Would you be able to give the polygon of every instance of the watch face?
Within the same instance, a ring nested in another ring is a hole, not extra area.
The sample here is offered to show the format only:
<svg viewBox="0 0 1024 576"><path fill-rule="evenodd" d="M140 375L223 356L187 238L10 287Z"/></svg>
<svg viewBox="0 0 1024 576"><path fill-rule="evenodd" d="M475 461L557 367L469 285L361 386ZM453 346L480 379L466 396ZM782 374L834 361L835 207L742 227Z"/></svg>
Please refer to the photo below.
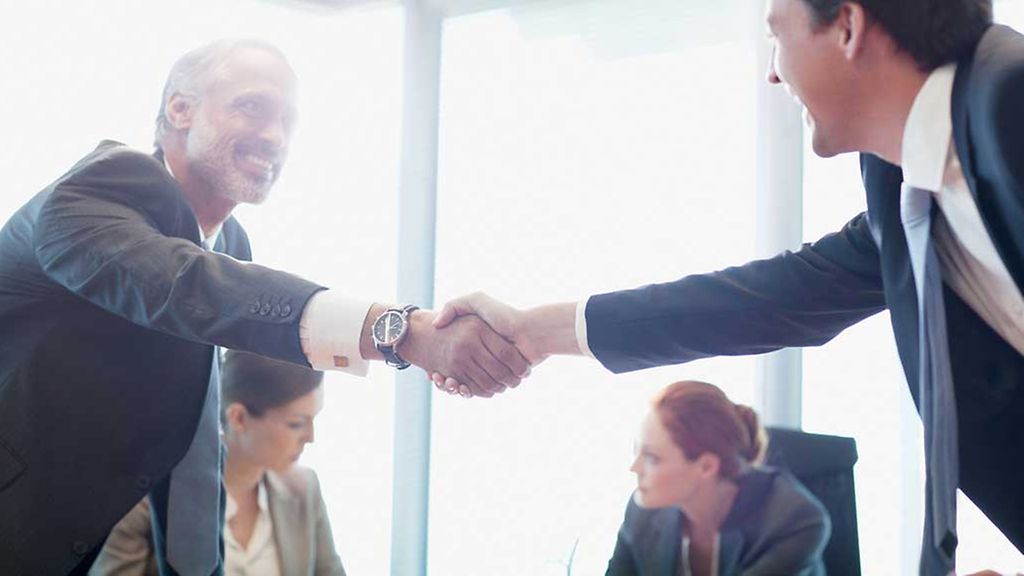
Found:
<svg viewBox="0 0 1024 576"><path fill-rule="evenodd" d="M399 339L403 332L405 327L405 322L400 312L394 311L388 311L376 320L373 327L373 337L380 343L386 345L390 345L394 343Z"/></svg>

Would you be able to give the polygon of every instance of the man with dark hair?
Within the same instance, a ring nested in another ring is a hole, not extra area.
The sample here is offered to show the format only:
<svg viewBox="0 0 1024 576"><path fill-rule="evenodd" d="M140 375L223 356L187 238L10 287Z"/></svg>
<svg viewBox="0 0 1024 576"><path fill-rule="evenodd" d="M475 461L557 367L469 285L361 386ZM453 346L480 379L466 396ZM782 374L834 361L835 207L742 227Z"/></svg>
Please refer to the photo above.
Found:
<svg viewBox="0 0 1024 576"><path fill-rule="evenodd" d="M169 75L157 119L157 152L149 155L107 140L26 204L0 230L0 512L0 574L15 576L83 573L111 529L142 496L151 497L158 562L162 573L202 576L222 573L219 531L224 517L220 487L216 346L245 350L301 365L366 374L368 360L383 360L400 369L411 365L457 373L485 396L517 383L528 367L515 348L478 320L444 331L431 326L432 312L360 301L296 276L252 264L247 234L230 214L239 203L262 203L282 170L295 121L297 78L281 52L263 41L218 41L182 56Z"/></svg>
<svg viewBox="0 0 1024 576"><path fill-rule="evenodd" d="M912 57L922 71L927 72L965 56L974 48L985 30L992 22L992 5L990 0L959 1L945 2L931 0L864 0L859 2L866 14L890 36L898 48ZM803 0L810 11L814 27L819 30L826 28L840 17L845 0Z"/></svg>
<svg viewBox="0 0 1024 576"><path fill-rule="evenodd" d="M927 469L926 525L920 573L950 574L955 563L955 491L958 485L1021 550L1024 545L1024 341L1024 37L1009 28L991 25L992 6L989 0L768 0L767 23L775 46L767 81L785 85L803 105L818 156L859 151L868 207L841 230L793 252L708 274L694 275L672 282L594 296L581 303L558 303L520 312L478 293L449 303L437 318L438 326L459 315L477 313L535 363L552 354L590 354L616 373L717 355L759 354L784 347L822 345L850 325L888 308L908 383L924 422ZM439 387L459 391L457 379L434 378Z"/></svg>

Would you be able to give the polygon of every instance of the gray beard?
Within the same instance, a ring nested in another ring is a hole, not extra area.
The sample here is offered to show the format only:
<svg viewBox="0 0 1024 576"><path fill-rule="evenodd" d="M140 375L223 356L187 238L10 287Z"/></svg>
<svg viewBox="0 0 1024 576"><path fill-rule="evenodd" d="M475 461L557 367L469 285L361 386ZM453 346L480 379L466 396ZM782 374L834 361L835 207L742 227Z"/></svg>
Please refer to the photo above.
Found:
<svg viewBox="0 0 1024 576"><path fill-rule="evenodd" d="M243 175L232 165L230 155L224 163L225 158L213 158L209 156L193 161L193 172L207 182L214 192L237 203L259 204L266 200L269 192L269 185L261 185Z"/></svg>
<svg viewBox="0 0 1024 576"><path fill-rule="evenodd" d="M186 151L186 156L190 161L193 172L209 185L214 192L237 203L259 204L266 200L272 183L259 183L247 177L238 170L233 163L234 155L232 143L224 139L215 140L206 135L212 132L206 125L197 125L189 135Z"/></svg>

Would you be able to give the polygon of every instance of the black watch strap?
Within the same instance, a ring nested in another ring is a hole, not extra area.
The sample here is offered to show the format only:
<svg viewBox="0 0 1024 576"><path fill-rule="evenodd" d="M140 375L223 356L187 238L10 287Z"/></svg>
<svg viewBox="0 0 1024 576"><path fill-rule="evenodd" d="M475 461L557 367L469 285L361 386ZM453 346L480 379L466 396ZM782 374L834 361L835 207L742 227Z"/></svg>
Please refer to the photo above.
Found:
<svg viewBox="0 0 1024 576"><path fill-rule="evenodd" d="M404 338L392 346L383 346L377 347L384 357L386 364L400 370L408 368L411 364L400 356L396 349L397 345L404 341ZM410 304L400 309L403 320L407 326L406 330L408 330L409 317L411 313L420 307Z"/></svg>

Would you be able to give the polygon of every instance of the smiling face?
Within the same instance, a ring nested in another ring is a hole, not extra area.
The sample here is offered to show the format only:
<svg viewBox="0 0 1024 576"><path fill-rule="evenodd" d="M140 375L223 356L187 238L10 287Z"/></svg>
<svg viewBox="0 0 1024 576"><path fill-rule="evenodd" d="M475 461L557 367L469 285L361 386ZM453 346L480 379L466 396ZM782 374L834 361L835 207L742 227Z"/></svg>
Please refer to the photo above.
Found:
<svg viewBox="0 0 1024 576"><path fill-rule="evenodd" d="M712 487L718 478L719 462L717 456L709 452L691 460L687 458L683 451L674 441L656 412L650 411L642 422L637 455L630 469L637 475L637 490L634 495L634 500L640 507L653 508L676 506L684 509Z"/></svg>
<svg viewBox="0 0 1024 576"><path fill-rule="evenodd" d="M805 121L812 132L812 146L815 153L824 158L855 149L850 129L856 125L854 111L858 102L849 59L849 33L843 26L845 21L838 17L835 23L819 26L814 23L811 10L804 0L767 0L766 17L769 38L774 46L766 80L773 84L781 84L803 108Z"/></svg>
<svg viewBox="0 0 1024 576"><path fill-rule="evenodd" d="M240 404L235 403L228 407L229 443L229 458L242 457L255 465L280 472L285 471L297 461L306 445L314 441L314 419L323 407L323 387L319 386L310 392L286 404L268 409L259 416L253 416Z"/></svg>
<svg viewBox="0 0 1024 576"><path fill-rule="evenodd" d="M260 203L266 199L284 164L296 117L297 80L289 65L273 52L257 48L247 47L234 50L215 70L210 71L212 78L196 104L187 133L185 153L190 173L205 181L214 192L236 203Z"/></svg>

